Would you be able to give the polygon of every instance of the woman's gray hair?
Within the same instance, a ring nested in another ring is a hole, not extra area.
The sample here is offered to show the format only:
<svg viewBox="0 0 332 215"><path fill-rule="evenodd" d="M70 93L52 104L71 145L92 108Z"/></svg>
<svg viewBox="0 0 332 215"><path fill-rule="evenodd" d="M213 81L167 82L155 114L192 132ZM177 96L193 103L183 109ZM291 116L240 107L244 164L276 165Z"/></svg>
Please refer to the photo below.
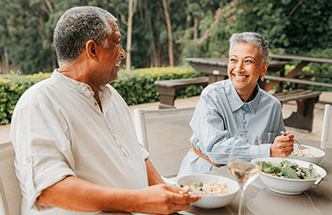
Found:
<svg viewBox="0 0 332 215"><path fill-rule="evenodd" d="M83 6L81 7L75 7L68 10L63 14L57 23L55 28L53 37L58 61L60 66L69 63L74 62L79 56L83 50L86 44L89 40L93 40L97 43L102 45L103 47L107 47L107 37L112 34L112 29L108 23L112 21L116 21L116 19L112 14L105 10L97 7L89 6Z"/></svg>
<svg viewBox="0 0 332 215"><path fill-rule="evenodd" d="M248 43L255 46L259 49L260 55L262 62L262 64L266 63L268 61L269 51L268 42L260 35L262 34L251 32L245 32L241 33L234 33L231 37L229 41L230 41L230 46L229 53L234 45L237 43Z"/></svg>

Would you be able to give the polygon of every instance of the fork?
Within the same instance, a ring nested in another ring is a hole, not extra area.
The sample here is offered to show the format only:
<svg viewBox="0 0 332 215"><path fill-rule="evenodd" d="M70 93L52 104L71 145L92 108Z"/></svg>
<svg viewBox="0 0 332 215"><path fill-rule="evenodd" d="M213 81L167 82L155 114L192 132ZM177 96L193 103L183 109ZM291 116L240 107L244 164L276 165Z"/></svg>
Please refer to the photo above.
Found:
<svg viewBox="0 0 332 215"><path fill-rule="evenodd" d="M293 138L294 142L298 145L298 149L301 150L307 149L309 148L299 143L299 141L294 138L294 140ZM287 134L285 132L281 131L281 133L280 131L281 135L286 136Z"/></svg>
<svg viewBox="0 0 332 215"><path fill-rule="evenodd" d="M303 145L300 143L299 142L299 141L294 138L295 139L293 139L296 144L298 145L298 149L301 150L308 149L308 147Z"/></svg>

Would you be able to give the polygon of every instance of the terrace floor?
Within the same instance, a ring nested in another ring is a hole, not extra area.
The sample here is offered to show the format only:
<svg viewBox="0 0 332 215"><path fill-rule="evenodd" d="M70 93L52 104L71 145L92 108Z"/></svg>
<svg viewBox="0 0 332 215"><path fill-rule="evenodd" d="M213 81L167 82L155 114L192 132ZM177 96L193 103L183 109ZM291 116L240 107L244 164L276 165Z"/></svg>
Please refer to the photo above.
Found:
<svg viewBox="0 0 332 215"><path fill-rule="evenodd" d="M315 104L314 115L314 120L313 131L309 132L305 130L290 127L286 127L286 130L295 135L296 139L297 138L303 137L316 140L320 140L321 136L323 120L324 114L325 104L332 104L332 92L323 92L320 96L320 101ZM181 99L175 99L175 107L179 108L190 107L195 107L199 99L199 96L189 97L191 98ZM295 101L291 101L283 104L283 110L282 108L284 119L290 116L292 112L297 110L297 105ZM5 125L0 125L0 143L10 140L10 124ZM132 106L128 106L133 116L133 110L137 108L149 110L154 110L158 109L159 102L154 103L142 104Z"/></svg>

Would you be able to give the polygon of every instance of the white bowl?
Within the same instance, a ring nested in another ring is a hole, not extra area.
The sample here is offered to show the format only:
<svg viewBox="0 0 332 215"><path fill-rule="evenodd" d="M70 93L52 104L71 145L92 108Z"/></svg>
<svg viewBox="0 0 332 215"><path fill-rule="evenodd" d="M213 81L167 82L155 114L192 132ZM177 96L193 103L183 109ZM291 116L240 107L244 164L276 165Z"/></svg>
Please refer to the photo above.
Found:
<svg viewBox="0 0 332 215"><path fill-rule="evenodd" d="M274 176L261 172L260 174L260 178L263 182L269 189L273 191L281 194L292 195L297 195L302 193L310 188L317 180L317 182L326 176L326 171L322 168L314 164L313 165L314 171L319 174L320 174L320 177L315 179L293 179ZM294 159L284 158L284 160L287 160L293 163L295 163L302 167L306 167L305 168L309 167L309 162L302 161ZM261 161L271 162L276 165L280 163L282 160L282 158L262 158ZM259 159L255 159L251 161L252 163L256 163Z"/></svg>
<svg viewBox="0 0 332 215"><path fill-rule="evenodd" d="M211 209L214 208L218 208L223 207L231 203L235 198L240 189L240 187L238 183L234 180L224 177L216 175L204 174L196 174L194 175L188 175L180 177L177 181L177 186L183 185L187 185L189 186L193 184L194 183L199 183L201 182L207 184L210 182L214 181L217 183L226 183L226 188L231 190L231 193L229 194L222 195L218 196L210 195L202 195L202 196L201 200L191 204L196 206L198 207Z"/></svg>
<svg viewBox="0 0 332 215"><path fill-rule="evenodd" d="M306 157L296 156L291 154L289 157L291 159L295 159L299 160L304 161L315 164L317 165L322 159L325 155L325 152L322 150L321 149L310 146L306 146L309 148L301 151L305 153L312 153L314 157ZM294 151L296 152L298 151L297 146L295 143L294 147Z"/></svg>

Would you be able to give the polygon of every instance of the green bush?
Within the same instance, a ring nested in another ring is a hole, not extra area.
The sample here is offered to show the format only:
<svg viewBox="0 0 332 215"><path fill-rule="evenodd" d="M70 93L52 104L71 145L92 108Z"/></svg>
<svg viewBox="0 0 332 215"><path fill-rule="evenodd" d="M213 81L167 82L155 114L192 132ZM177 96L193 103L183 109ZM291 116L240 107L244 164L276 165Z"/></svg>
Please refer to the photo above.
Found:
<svg viewBox="0 0 332 215"><path fill-rule="evenodd" d="M190 68L174 68L168 67L166 68L160 68L138 69L129 72L125 70L120 70L116 81L111 83L111 84L120 94L124 99L128 105L133 105L145 103L156 102L160 101L160 96L156 91L156 87L153 81L160 80L181 79L198 77L207 75L198 72ZM0 124L6 124L10 123L13 111L18 100L23 93L31 86L40 81L50 77L52 73L38 73L40 74L28 75L0 75ZM198 87L192 87L190 86L183 89L178 98L184 98L199 95L202 90Z"/></svg>
<svg viewBox="0 0 332 215"><path fill-rule="evenodd" d="M154 85L154 81L165 80L179 79L200 77L206 75L191 69L166 67L164 68L152 68L140 69L134 70L130 72L123 70L119 73L117 80L111 84L120 94L124 99L128 105L133 105L145 103L157 102L160 100L160 96L156 90L156 86ZM179 98L185 98L201 94L201 89L198 87L188 86L183 89L178 97Z"/></svg>
<svg viewBox="0 0 332 215"><path fill-rule="evenodd" d="M10 122L13 111L18 100L23 93L30 87L36 83L42 80L50 77L51 73L38 73L40 74L28 75L0 75L0 124L7 124Z"/></svg>

